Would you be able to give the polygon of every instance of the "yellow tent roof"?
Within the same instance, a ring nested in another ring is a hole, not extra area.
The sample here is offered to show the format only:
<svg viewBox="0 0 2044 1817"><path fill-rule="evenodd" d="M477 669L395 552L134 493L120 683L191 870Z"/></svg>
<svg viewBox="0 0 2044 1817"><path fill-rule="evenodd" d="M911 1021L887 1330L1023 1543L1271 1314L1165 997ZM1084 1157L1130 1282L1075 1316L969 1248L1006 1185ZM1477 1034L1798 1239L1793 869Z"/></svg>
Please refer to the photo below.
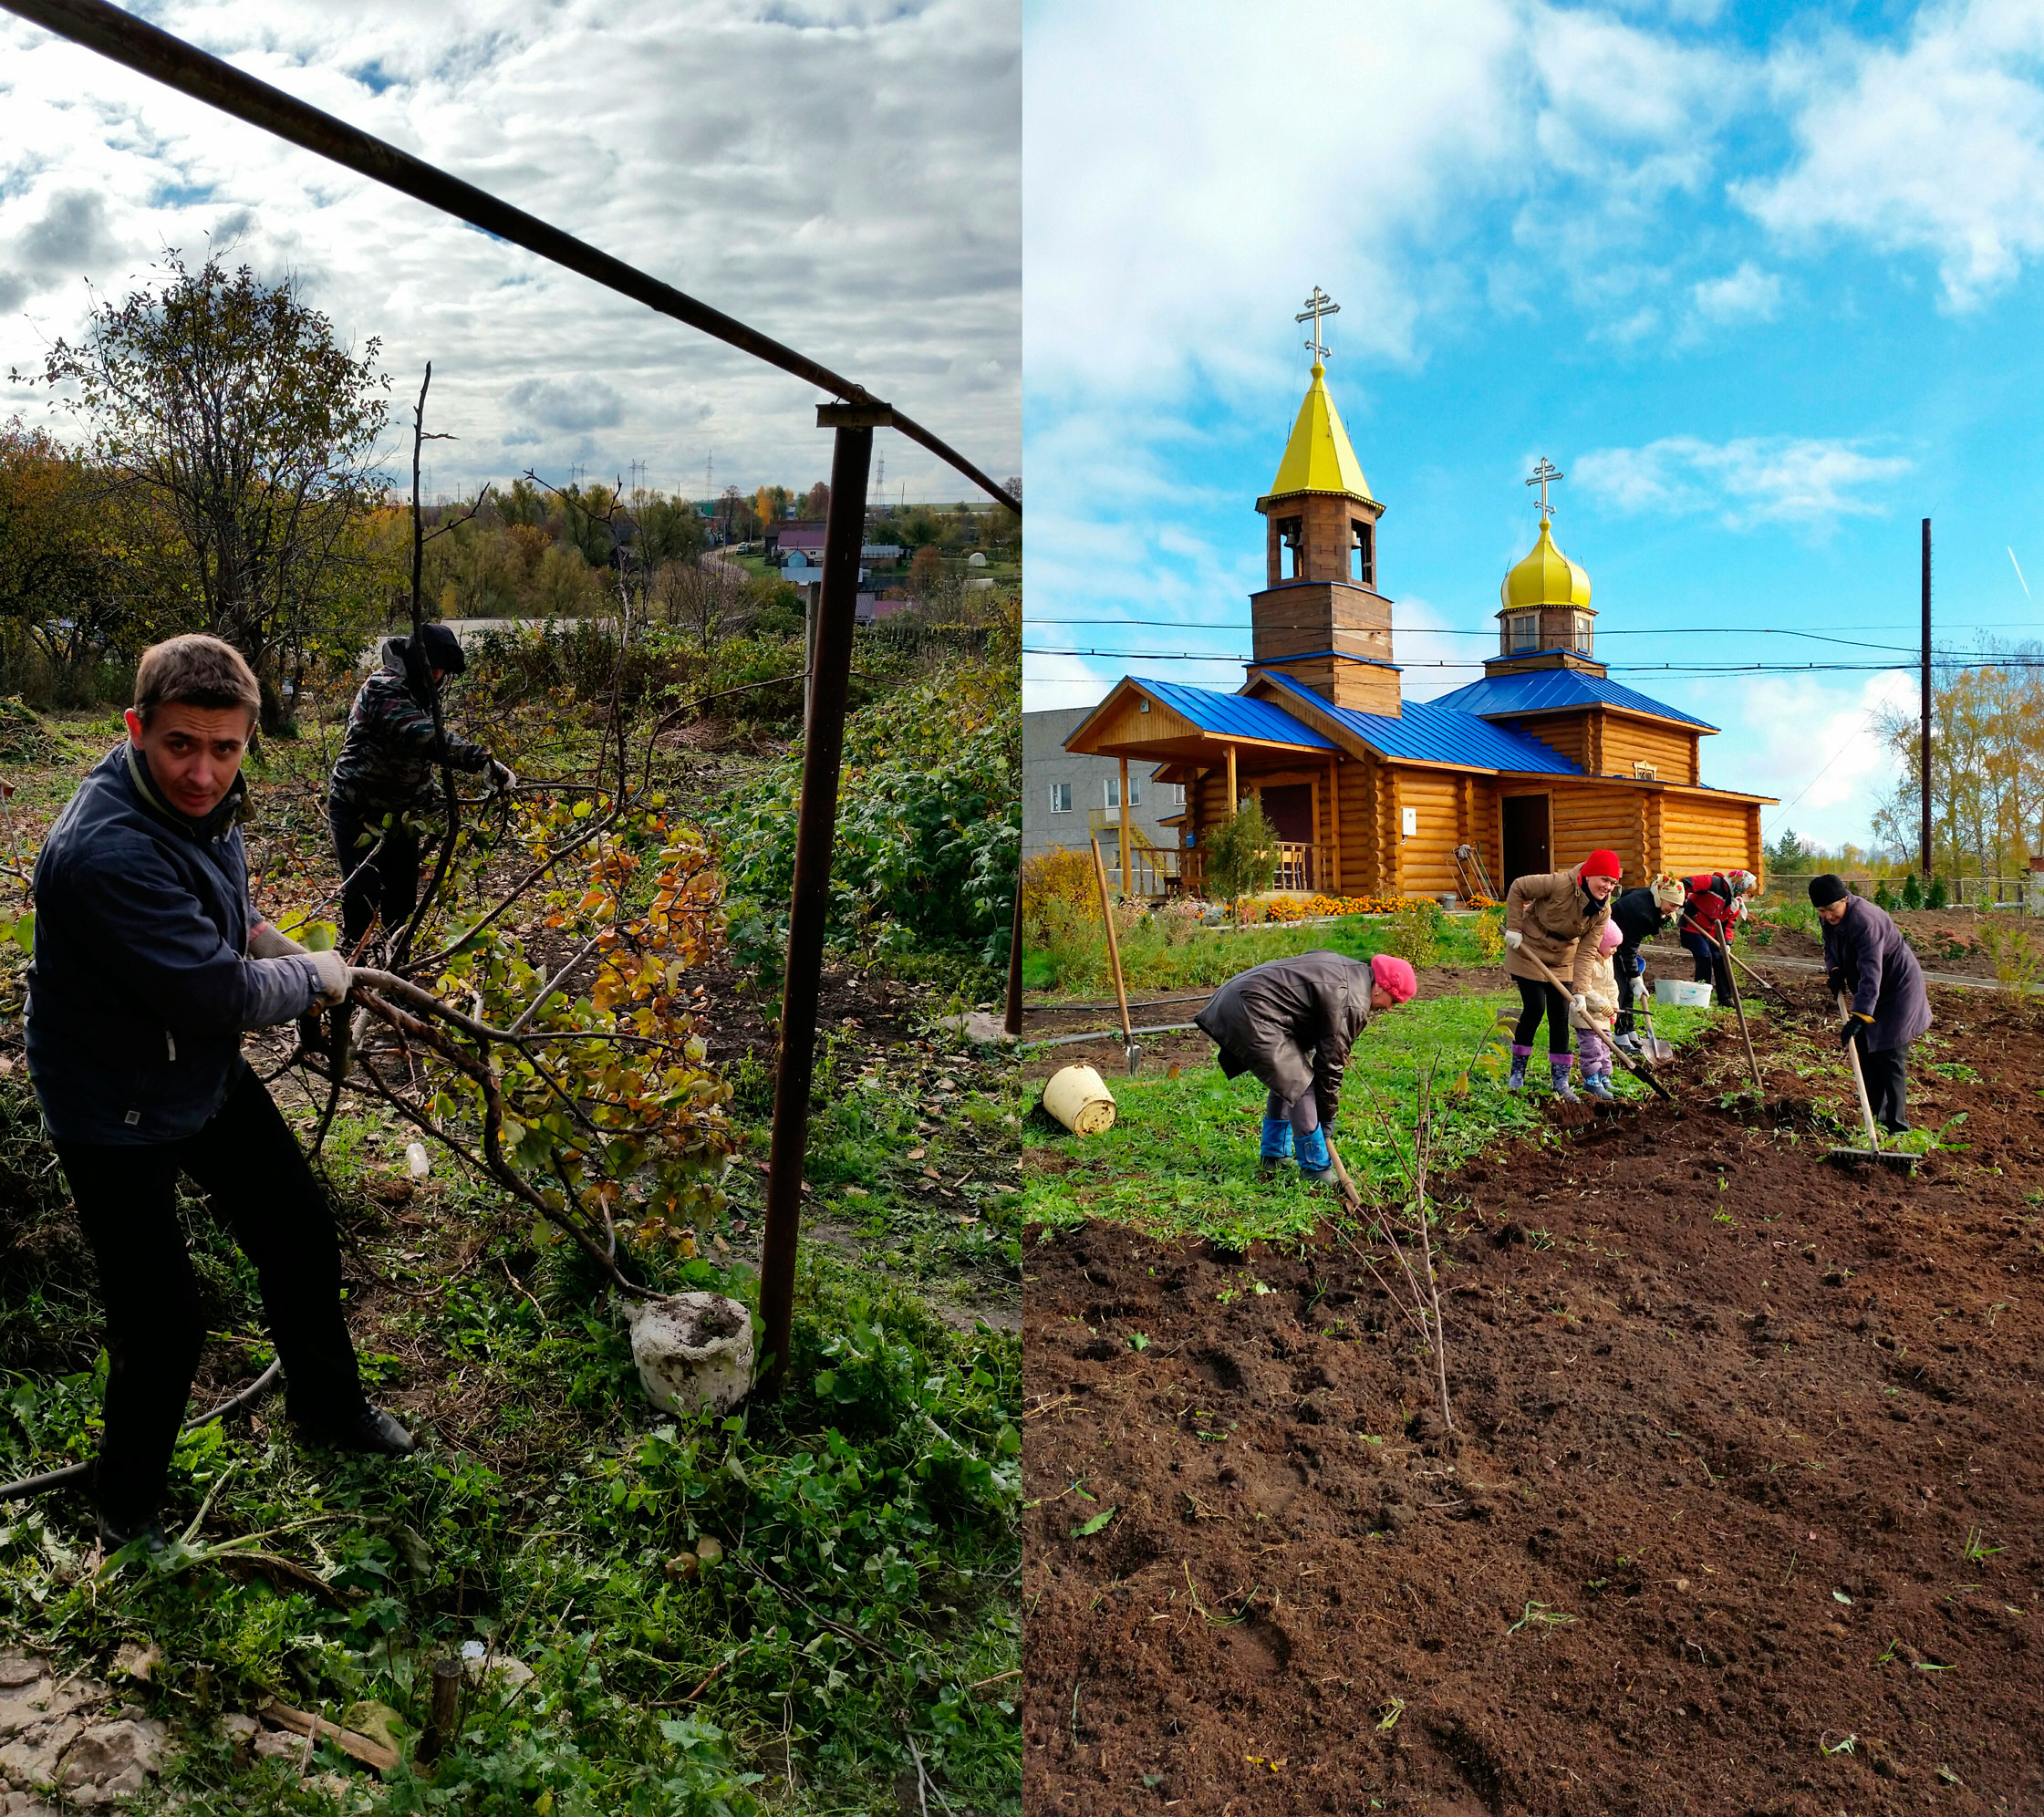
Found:
<svg viewBox="0 0 2044 1817"><path fill-rule="evenodd" d="M1593 595L1588 572L1560 551L1552 541L1547 519L1542 517L1537 541L1531 551L1509 571L1501 587L1502 610L1550 606L1588 607Z"/></svg>
<svg viewBox="0 0 2044 1817"><path fill-rule="evenodd" d="M1335 407L1324 386L1324 366L1316 361L1312 368L1312 379L1269 493L1273 496L1302 493L1338 493L1371 500L1367 483Z"/></svg>

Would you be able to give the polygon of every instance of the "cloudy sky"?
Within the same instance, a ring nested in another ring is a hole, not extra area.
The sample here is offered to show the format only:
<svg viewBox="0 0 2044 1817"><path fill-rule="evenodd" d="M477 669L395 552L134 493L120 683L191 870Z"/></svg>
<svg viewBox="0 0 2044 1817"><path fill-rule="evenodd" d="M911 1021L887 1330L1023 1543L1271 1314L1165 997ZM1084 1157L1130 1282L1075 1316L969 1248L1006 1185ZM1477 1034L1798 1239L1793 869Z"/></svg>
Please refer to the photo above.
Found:
<svg viewBox="0 0 2044 1817"><path fill-rule="evenodd" d="M448 170L773 335L898 404L998 478L1020 471L1020 15L1012 5L965 0L566 0L545 5L379 0L160 0L130 9L216 56ZM92 286L115 298L142 281L166 245L196 262L213 247L272 277L290 273L350 342L379 337L398 392L414 393L423 362L434 363L434 425L462 438L431 450L435 489L447 493L536 466L545 477L625 478L699 493L713 454L716 484L807 483L828 475L828 435L814 427L814 389L609 293L0 14L0 370L39 368L45 346L81 324ZM949 500L971 490L913 444L885 432L876 441L890 494ZM33 388L5 385L0 416L45 409Z"/></svg>
<svg viewBox="0 0 2044 1817"><path fill-rule="evenodd" d="M1078 704L1126 669L1235 687L1239 667L1162 660L1165 652L1248 653L1248 592L1262 583L1262 526L1250 506L1270 483L1307 377L1296 310L1315 283L1336 296L1329 382L1385 517L1378 546L1408 689L1421 695L1467 681L1494 645L1499 582L1537 529L1525 475L1542 454L1562 467L1556 540L1592 573L1602 654L1618 677L1723 727L1706 745L1706 780L1781 796L1766 829L1862 841L1888 766L1869 729L1883 701L1910 698L1914 677L1873 670L1710 677L1647 666L1904 660L1917 634L1919 519L1935 519L1937 635L1959 647L2044 635L2026 587L2044 587L2044 0L1942 5L1520 4L1118 6L1034 0L1024 5L1025 337L1033 648L1150 652L1135 659L1035 655L1027 661L1031 706Z"/></svg>

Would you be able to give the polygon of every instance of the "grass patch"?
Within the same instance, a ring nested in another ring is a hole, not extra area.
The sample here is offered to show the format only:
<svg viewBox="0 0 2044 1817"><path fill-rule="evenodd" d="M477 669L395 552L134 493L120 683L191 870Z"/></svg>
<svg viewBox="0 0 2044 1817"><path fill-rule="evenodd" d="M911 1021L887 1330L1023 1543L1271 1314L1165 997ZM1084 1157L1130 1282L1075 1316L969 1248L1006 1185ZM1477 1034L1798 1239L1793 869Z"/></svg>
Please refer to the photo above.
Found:
<svg viewBox="0 0 2044 1817"><path fill-rule="evenodd" d="M1111 1084L1119 1111L1113 1129L1087 1139L1060 1132L1032 1147L1022 1211L1025 1220L1055 1226L1099 1217L1132 1223L1159 1235L1194 1234L1236 1249L1256 1241L1302 1240L1336 1201L1305 1184L1292 1167L1261 1178L1257 1143L1266 1089L1249 1074L1228 1082L1217 1067L1194 1065L1172 1079L1152 1072ZM1447 1091L1503 1007L1517 1005L1517 997L1486 994L1437 998L1375 1017L1350 1054L1335 1140L1360 1188L1394 1180L1420 1073L1437 1063L1436 1165L1449 1169L1506 1137L1542 1128L1543 1092L1511 1095L1501 1086L1502 1064L1473 1071L1466 1095ZM1716 1011L1664 1009L1655 1019L1665 1037L1679 1042L1716 1018ZM1646 1088L1622 1074L1613 1083L1621 1095L1645 1095Z"/></svg>
<svg viewBox="0 0 2044 1817"><path fill-rule="evenodd" d="M1258 962L1327 949L1363 960L1391 949L1394 917L1348 915L1330 923L1257 926L1240 929L1207 927L1169 912L1132 915L1118 929L1125 980L1131 991L1212 988ZM1104 931L1096 911L1049 915L1024 956L1024 985L1052 995L1082 995L1112 990ZM1439 946L1430 964L1471 967L1495 962L1483 950L1477 918L1443 916L1438 924Z"/></svg>

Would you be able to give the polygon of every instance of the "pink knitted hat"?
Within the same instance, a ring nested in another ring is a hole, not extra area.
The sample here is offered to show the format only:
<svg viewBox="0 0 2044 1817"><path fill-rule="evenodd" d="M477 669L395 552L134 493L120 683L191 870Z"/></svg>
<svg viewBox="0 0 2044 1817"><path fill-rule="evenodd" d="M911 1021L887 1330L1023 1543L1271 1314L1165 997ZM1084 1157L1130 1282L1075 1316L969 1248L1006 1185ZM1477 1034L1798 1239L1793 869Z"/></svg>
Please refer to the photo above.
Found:
<svg viewBox="0 0 2044 1817"><path fill-rule="evenodd" d="M1403 1003L1412 999L1416 992L1416 977L1413 967L1406 959L1380 952L1370 960L1375 984L1389 993L1396 1003Z"/></svg>
<svg viewBox="0 0 2044 1817"><path fill-rule="evenodd" d="M1601 954L1609 955L1623 942L1623 932L1614 919L1607 919L1600 932L1599 950Z"/></svg>

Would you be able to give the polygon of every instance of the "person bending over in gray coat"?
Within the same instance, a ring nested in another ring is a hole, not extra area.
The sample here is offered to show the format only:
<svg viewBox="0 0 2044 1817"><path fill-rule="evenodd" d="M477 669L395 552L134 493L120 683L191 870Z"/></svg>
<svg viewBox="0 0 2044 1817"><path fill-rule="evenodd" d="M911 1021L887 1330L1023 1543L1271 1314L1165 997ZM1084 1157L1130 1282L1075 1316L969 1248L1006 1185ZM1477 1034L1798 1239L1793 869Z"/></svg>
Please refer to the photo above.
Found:
<svg viewBox="0 0 2044 1817"><path fill-rule="evenodd" d="M1906 1055L1909 1045L1931 1027L1933 1015L1919 963L1893 919L1877 905L1852 894L1839 876L1826 873L1811 880L1808 892L1822 923L1827 980L1833 998L1851 996L1840 1038L1842 1046L1858 1043L1862 1072L1873 1113L1890 1133L1905 1133Z"/></svg>
<svg viewBox="0 0 2044 1817"><path fill-rule="evenodd" d="M1366 963L1325 950L1256 965L1223 984L1194 1020L1219 1045L1219 1064L1230 1079L1250 1071L1268 1087L1261 1154L1267 1172L1295 1153L1302 1173L1313 1182L1328 1180L1333 1170L1324 1131L1335 1120L1347 1054L1373 1014L1410 1000L1416 989L1416 973L1407 960L1382 953Z"/></svg>

